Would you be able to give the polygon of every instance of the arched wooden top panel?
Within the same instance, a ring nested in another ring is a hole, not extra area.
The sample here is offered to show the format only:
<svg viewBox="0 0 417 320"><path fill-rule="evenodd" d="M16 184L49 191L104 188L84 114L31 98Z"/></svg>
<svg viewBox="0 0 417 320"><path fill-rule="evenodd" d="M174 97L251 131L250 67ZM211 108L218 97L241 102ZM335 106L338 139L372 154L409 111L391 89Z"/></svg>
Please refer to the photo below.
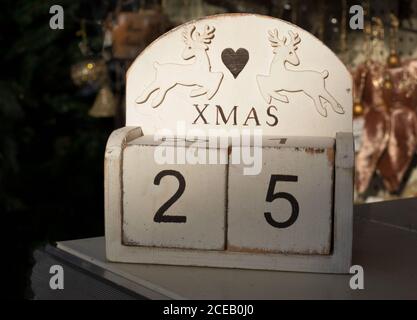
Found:
<svg viewBox="0 0 417 320"><path fill-rule="evenodd" d="M322 136L335 137L336 132L352 132L352 81L349 72L333 52L310 33L285 21L265 16L246 14L227 14L208 17L186 23L161 36L143 51L130 67L127 77L126 112L126 126L141 126L144 134L153 134L162 129L177 130L179 124L187 129L196 128L202 129L210 135L213 129L248 129L261 128L264 135L297 136Z"/></svg>

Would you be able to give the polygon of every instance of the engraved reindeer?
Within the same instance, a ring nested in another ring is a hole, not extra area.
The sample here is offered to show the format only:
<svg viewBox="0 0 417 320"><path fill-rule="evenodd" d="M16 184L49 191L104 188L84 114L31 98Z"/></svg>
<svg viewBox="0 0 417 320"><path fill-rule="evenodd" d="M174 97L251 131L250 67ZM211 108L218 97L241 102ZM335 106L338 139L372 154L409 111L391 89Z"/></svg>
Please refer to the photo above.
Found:
<svg viewBox="0 0 417 320"><path fill-rule="evenodd" d="M267 103L271 103L272 98L288 103L288 97L281 92L303 92L313 100L316 109L321 116L327 117L327 111L323 103L322 99L328 102L336 113L344 114L343 108L327 90L325 86L325 80L329 75L327 69L321 72L310 70L295 70L287 69L286 62L296 67L301 63L296 53L297 47L301 40L298 34L289 30L290 41L285 37L279 38L277 28L273 31L269 31L269 40L273 48L274 57L270 67L270 75L258 75L257 80L260 91Z"/></svg>
<svg viewBox="0 0 417 320"><path fill-rule="evenodd" d="M219 72L211 72L211 66L207 51L214 36L215 27L204 26L204 33L196 32L196 27L192 26L190 29L186 29L183 33L183 37L186 47L182 54L184 60L195 58L192 64L175 64L171 63L161 64L155 61L154 66L156 73L155 80L145 88L141 95L136 99L136 103L141 104L147 101L152 94L157 91L151 103L153 108L159 106L163 101L167 92L177 85L188 86L196 86L190 92L190 97L197 97L205 94L209 100L215 95L223 78L223 73Z"/></svg>

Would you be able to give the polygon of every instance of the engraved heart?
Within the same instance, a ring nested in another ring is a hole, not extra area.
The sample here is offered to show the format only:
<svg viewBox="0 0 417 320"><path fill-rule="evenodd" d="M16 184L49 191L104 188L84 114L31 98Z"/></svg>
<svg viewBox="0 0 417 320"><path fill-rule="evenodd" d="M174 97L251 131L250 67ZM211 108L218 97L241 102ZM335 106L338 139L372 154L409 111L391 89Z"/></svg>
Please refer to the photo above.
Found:
<svg viewBox="0 0 417 320"><path fill-rule="evenodd" d="M222 52L221 56L222 60L226 67L227 67L234 77L236 79L237 77L244 68L246 65L249 59L249 54L247 50L243 48L239 48L236 52L232 49L231 48L227 48L222 51Z"/></svg>

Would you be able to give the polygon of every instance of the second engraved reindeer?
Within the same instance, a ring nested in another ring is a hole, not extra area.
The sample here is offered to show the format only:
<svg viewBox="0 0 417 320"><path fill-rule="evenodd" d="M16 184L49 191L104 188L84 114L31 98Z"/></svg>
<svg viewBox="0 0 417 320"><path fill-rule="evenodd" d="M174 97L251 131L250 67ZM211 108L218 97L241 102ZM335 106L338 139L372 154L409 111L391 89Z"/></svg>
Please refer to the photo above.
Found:
<svg viewBox="0 0 417 320"><path fill-rule="evenodd" d="M214 36L215 27L205 26L203 34L196 32L196 27L192 26L190 29L186 29L183 33L183 39L186 45L182 55L183 60L188 60L194 58L193 62L188 64L179 64L169 63L161 64L157 62L154 63L156 74L154 81L146 87L139 97L135 100L137 104L144 104L155 91L156 93L150 105L154 108L160 105L163 101L167 92L177 85L195 87L190 92L190 97L197 97L205 94L209 100L215 95L218 90L224 74L220 72L211 72L211 66L207 51Z"/></svg>
<svg viewBox="0 0 417 320"><path fill-rule="evenodd" d="M317 111L322 117L327 117L327 110L323 103L327 102L336 113L344 114L344 109L328 91L325 86L325 80L329 75L327 69L321 72L310 70L292 70L287 68L286 65L288 63L294 66L298 66L300 61L296 53L297 47L301 40L298 34L289 30L290 41L285 37L279 38L277 28L273 31L269 31L269 40L273 48L274 57L270 67L270 75L258 75L257 78L258 85L262 95L268 104L271 103L272 98L287 103L289 102L288 97L281 92L303 92L313 100Z"/></svg>

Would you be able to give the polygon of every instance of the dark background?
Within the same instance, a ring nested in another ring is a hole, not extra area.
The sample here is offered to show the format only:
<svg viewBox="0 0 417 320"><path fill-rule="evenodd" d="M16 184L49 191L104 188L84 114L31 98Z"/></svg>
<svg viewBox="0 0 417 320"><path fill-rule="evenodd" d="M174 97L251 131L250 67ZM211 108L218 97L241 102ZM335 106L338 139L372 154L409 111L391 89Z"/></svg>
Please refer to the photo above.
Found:
<svg viewBox="0 0 417 320"><path fill-rule="evenodd" d="M32 262L30 253L34 247L53 241L103 235L104 200L103 195L103 158L106 140L115 126L112 118L91 118L87 113L94 100L94 95L81 94L72 82L70 76L70 66L82 57L78 45L79 39L75 35L79 27L78 17L92 18L102 15L105 8L104 1L58 1L2 0L0 14L1 79L0 84L0 211L4 238L2 242L2 263L6 268L5 279L10 285L7 291L9 298L31 297L31 292L27 290ZM51 30L49 26L49 7L54 4L61 4L65 9L65 30Z"/></svg>

